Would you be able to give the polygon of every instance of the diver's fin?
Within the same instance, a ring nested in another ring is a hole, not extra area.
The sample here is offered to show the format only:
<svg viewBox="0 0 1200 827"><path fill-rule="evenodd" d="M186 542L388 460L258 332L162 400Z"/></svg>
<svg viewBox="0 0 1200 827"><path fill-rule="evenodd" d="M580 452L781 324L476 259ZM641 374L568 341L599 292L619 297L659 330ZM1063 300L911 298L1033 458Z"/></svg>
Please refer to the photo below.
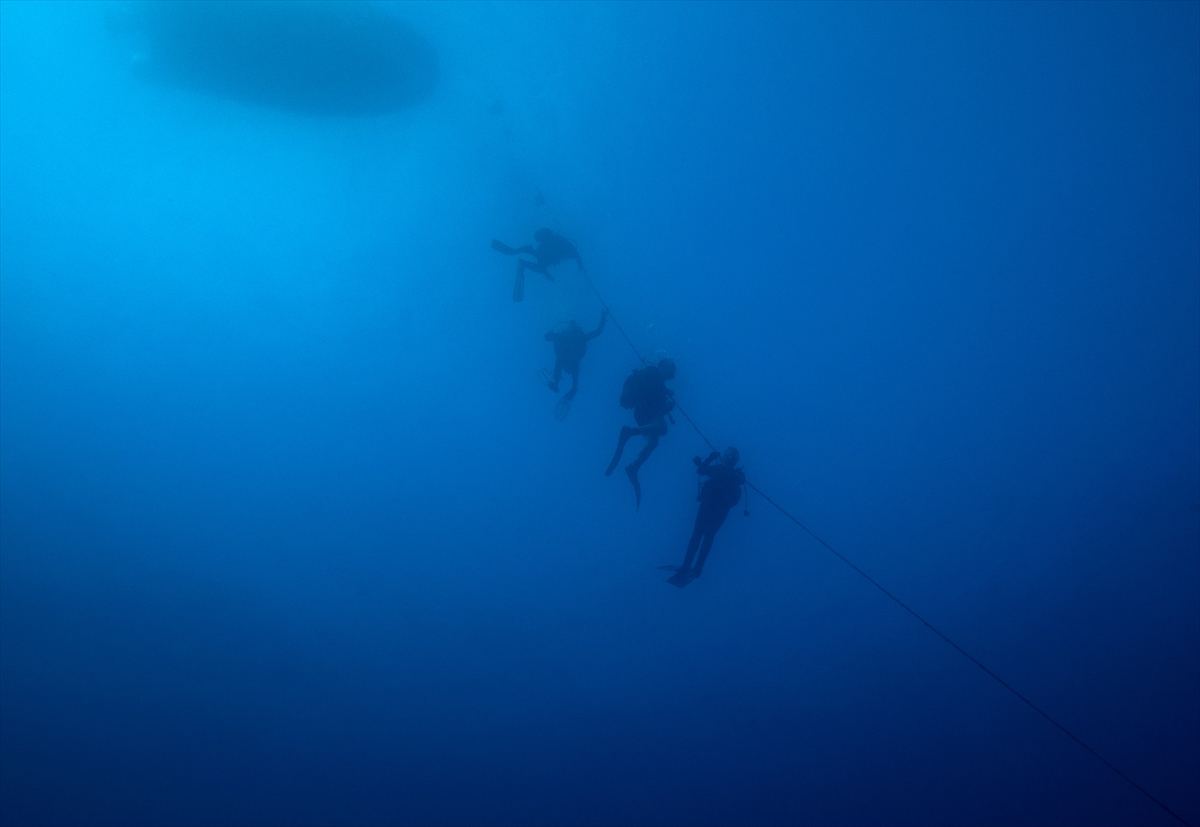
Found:
<svg viewBox="0 0 1200 827"><path fill-rule="evenodd" d="M513 291L513 301L518 302L522 301L524 290L524 268L519 268Z"/></svg>
<svg viewBox="0 0 1200 827"><path fill-rule="evenodd" d="M679 588L684 588L696 578L691 569L679 569L672 577L668 578L667 582Z"/></svg>
<svg viewBox="0 0 1200 827"><path fill-rule="evenodd" d="M569 413L571 405L571 398L569 394L559 400L555 408L555 419L561 421L565 419Z"/></svg>
<svg viewBox="0 0 1200 827"><path fill-rule="evenodd" d="M626 467L626 473L633 486L635 494L635 511L640 509L641 488L637 475L637 469L631 465Z"/></svg>
<svg viewBox="0 0 1200 827"><path fill-rule="evenodd" d="M619 440L616 451L605 472L606 477L611 476L622 456L624 445L626 440Z"/></svg>

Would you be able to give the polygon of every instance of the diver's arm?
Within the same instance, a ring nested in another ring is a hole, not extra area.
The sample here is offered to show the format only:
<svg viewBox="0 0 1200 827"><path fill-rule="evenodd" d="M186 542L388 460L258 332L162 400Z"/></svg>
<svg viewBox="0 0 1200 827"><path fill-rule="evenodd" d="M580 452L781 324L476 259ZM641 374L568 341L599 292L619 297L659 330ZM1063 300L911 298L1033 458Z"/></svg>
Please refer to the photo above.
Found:
<svg viewBox="0 0 1200 827"><path fill-rule="evenodd" d="M607 308L604 308L601 313L601 317L597 329L586 335L586 339L590 341L598 336L603 332L608 316L608 312Z"/></svg>
<svg viewBox="0 0 1200 827"><path fill-rule="evenodd" d="M713 451L706 459L702 460L697 456L692 460L697 467L697 474L702 475L711 476L713 472L711 465L713 461L721 456L719 452Z"/></svg>

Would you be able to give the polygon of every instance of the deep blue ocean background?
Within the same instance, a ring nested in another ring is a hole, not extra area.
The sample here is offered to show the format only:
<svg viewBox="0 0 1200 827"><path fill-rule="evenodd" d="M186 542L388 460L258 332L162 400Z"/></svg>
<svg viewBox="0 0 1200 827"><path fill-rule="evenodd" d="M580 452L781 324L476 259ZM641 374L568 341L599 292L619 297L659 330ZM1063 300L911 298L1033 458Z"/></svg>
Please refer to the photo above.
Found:
<svg viewBox="0 0 1200 827"><path fill-rule="evenodd" d="M5 824L1175 824L1166 814L756 496L729 516L701 580L677 591L656 566L680 562L696 509L693 458L708 448L681 417L644 469L641 512L623 475L602 476L626 412L616 400L636 357L612 325L591 347L571 414L561 423L536 373L554 359L542 333L571 317L592 328L602 305L571 264L552 283L531 273L523 303L510 300L515 261L489 249L493 236L518 246L544 225L575 239L598 289L641 352L675 358L677 399L718 446L737 445L750 481L1193 825L1200 814L1200 4L388 4L435 48L440 77L424 103L387 115L336 118L275 109L140 79L102 4L0 3L0 529L0 820Z"/></svg>

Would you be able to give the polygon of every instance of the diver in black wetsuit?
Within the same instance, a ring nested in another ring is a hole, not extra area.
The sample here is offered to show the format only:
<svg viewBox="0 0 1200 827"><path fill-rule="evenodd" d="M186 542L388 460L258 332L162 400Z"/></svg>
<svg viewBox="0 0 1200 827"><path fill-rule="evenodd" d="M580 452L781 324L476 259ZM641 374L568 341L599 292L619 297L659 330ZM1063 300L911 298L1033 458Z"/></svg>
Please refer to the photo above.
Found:
<svg viewBox="0 0 1200 827"><path fill-rule="evenodd" d="M548 280L554 279L547 269L566 260L574 259L580 271L586 271L582 260L573 243L547 228L541 228L533 235L538 244L536 248L529 245L514 249L494 238L491 246L499 252L509 255L527 254L534 256L535 262L517 259L517 274L513 292L513 300L518 302L523 299L525 270L529 270L545 275Z"/></svg>
<svg viewBox="0 0 1200 827"><path fill-rule="evenodd" d="M665 357L655 365L648 365L635 371L626 379L620 399L620 406L633 409L637 427L622 426L616 450L604 476L610 476L621 459L626 443L634 436L643 436L646 441L642 450L634 461L626 467L626 473L634 487L636 507L640 508L641 490L637 472L658 445L660 437L667 433L666 417L675 406L673 391L665 386L665 382L675 377L676 369L674 361Z"/></svg>
<svg viewBox="0 0 1200 827"><path fill-rule="evenodd" d="M697 497L700 503L692 535L689 541L684 562L667 582L681 588L700 576L717 531L721 528L731 508L737 504L742 494L741 486L747 483L744 472L736 467L739 460L739 454L736 448L728 447L723 456L713 451L703 462L698 456L694 458L698 475L710 477L703 485ZM719 456L722 461L713 464Z"/></svg>
<svg viewBox="0 0 1200 827"><path fill-rule="evenodd" d="M570 321L566 330L559 332L550 331L545 334L545 340L553 342L556 358L552 379L546 385L556 394L559 390L559 382L564 372L572 377L572 386L562 398L569 401L575 396L577 389L580 361L586 353L588 342L597 337L603 332L608 316L608 309L604 308L601 312L599 325L593 332L585 333L574 319Z"/></svg>

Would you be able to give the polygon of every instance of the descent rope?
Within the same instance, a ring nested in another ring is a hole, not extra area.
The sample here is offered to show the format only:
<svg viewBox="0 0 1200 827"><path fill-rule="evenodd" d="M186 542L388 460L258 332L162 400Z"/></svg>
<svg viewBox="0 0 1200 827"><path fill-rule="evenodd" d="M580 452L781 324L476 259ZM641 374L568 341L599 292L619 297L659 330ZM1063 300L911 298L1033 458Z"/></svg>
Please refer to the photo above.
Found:
<svg viewBox="0 0 1200 827"><path fill-rule="evenodd" d="M1063 725L1053 717L1008 683L962 647L806 526L755 485L747 481L747 485L778 511L867 581L994 680L1140 792L1147 798L1186 827L1192 827L1187 821ZM590 276L584 271L587 281L611 320L640 361L644 364L649 364L618 322ZM677 401L675 407L712 451L717 450L713 443Z"/></svg>

